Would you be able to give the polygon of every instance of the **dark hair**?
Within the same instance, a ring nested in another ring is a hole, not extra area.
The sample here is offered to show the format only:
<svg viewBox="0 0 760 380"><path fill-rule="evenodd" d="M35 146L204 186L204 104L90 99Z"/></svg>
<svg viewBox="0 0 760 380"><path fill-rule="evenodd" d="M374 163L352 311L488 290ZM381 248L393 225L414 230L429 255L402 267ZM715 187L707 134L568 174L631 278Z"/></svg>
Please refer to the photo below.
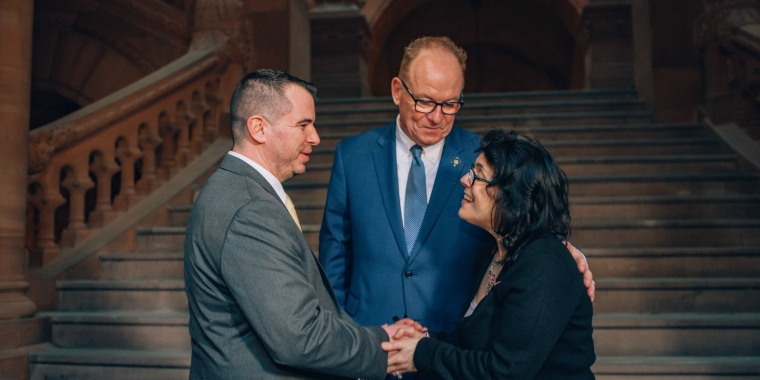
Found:
<svg viewBox="0 0 760 380"><path fill-rule="evenodd" d="M262 69L251 72L239 81L233 93L230 103L230 112L233 143L241 139L245 132L245 122L251 115L263 115L269 122L274 123L283 115L290 111L292 105L285 96L285 88L289 85L297 85L307 90L312 96L316 95L317 89L315 85L286 73L278 70L268 69Z"/></svg>
<svg viewBox="0 0 760 380"><path fill-rule="evenodd" d="M546 233L567 237L570 233L570 220L567 177L545 148L536 140L517 135L514 131L492 130L484 135L476 152L483 153L486 160L493 169L493 175L488 185L489 191L495 202L492 212L492 225L494 232L503 237L499 243L508 251L503 263L508 264L514 261L521 250L528 243Z"/></svg>

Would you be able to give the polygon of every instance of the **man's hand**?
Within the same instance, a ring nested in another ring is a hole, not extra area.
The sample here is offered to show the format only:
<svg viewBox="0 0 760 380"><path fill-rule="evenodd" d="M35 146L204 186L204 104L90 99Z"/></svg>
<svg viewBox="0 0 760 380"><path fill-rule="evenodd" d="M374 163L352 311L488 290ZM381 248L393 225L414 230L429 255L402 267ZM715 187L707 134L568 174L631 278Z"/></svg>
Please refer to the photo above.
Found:
<svg viewBox="0 0 760 380"><path fill-rule="evenodd" d="M381 326L387 333L391 342L393 342L404 337L411 337L415 336L415 333L423 336L427 329L417 322L409 318L405 318L398 321L391 325L385 324ZM395 350L390 350L388 354L389 359L398 352Z"/></svg>
<svg viewBox="0 0 760 380"><path fill-rule="evenodd" d="M409 325L401 325L398 329L391 342L382 342L382 348L389 353L387 373L397 375L409 372L416 372L413 359L417 344L422 338L426 337L425 333Z"/></svg>
<svg viewBox="0 0 760 380"><path fill-rule="evenodd" d="M420 323L413 320L409 318L405 318L398 321L391 325L385 324L380 327L384 328L390 339L392 341L396 340L395 335L396 337L398 331L404 327L408 327L412 331L416 331L422 333L426 332L427 328L423 327ZM401 337L405 335L400 335Z"/></svg>
<svg viewBox="0 0 760 380"><path fill-rule="evenodd" d="M577 264L578 268L580 272L583 276L584 285L586 286L588 294L593 303L595 296L595 283L586 258L580 250L574 246L567 240L563 240L563 243L570 252Z"/></svg>

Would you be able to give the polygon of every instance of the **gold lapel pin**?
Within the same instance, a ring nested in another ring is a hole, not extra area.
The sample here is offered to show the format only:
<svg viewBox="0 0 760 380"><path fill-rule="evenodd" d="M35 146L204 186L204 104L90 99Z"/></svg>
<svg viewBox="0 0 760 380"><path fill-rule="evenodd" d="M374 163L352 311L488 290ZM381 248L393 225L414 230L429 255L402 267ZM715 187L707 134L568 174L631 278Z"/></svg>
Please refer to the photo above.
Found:
<svg viewBox="0 0 760 380"><path fill-rule="evenodd" d="M452 165L456 167L457 166L459 166L461 162L459 158L460 157L453 157L451 160Z"/></svg>

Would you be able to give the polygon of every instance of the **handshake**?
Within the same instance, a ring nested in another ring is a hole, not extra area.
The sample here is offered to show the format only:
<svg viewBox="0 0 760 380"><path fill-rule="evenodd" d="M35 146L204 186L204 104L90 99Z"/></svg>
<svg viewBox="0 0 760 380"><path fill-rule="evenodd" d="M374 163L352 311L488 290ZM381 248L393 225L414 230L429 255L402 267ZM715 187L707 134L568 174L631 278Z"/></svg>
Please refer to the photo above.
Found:
<svg viewBox="0 0 760 380"><path fill-rule="evenodd" d="M382 349L388 353L388 359L387 374L394 374L397 378L401 379L403 373L412 372L416 372L413 360L417 344L422 338L429 337L427 329L417 322L408 318L404 318L391 325L386 324L382 326L388 334L390 338L390 342L382 342Z"/></svg>

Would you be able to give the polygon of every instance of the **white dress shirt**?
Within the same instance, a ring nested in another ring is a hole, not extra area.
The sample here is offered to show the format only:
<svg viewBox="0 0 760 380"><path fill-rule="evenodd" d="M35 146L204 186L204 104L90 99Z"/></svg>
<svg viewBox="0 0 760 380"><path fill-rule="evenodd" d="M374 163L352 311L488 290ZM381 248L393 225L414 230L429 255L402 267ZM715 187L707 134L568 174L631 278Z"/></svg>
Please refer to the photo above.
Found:
<svg viewBox="0 0 760 380"><path fill-rule="evenodd" d="M252 160L238 153L229 150L228 154L238 158L242 160L248 164L261 174L273 188L283 203L285 205L287 196L281 183L274 175L258 164Z"/></svg>
<svg viewBox="0 0 760 380"><path fill-rule="evenodd" d="M396 123L396 154L398 178L400 207L402 220L404 223L405 195L409 172L413 158L410 148L416 144L401 130L399 120L400 116L397 116ZM427 147L422 147L421 158L425 167L427 200L429 203L443 151L444 140Z"/></svg>

